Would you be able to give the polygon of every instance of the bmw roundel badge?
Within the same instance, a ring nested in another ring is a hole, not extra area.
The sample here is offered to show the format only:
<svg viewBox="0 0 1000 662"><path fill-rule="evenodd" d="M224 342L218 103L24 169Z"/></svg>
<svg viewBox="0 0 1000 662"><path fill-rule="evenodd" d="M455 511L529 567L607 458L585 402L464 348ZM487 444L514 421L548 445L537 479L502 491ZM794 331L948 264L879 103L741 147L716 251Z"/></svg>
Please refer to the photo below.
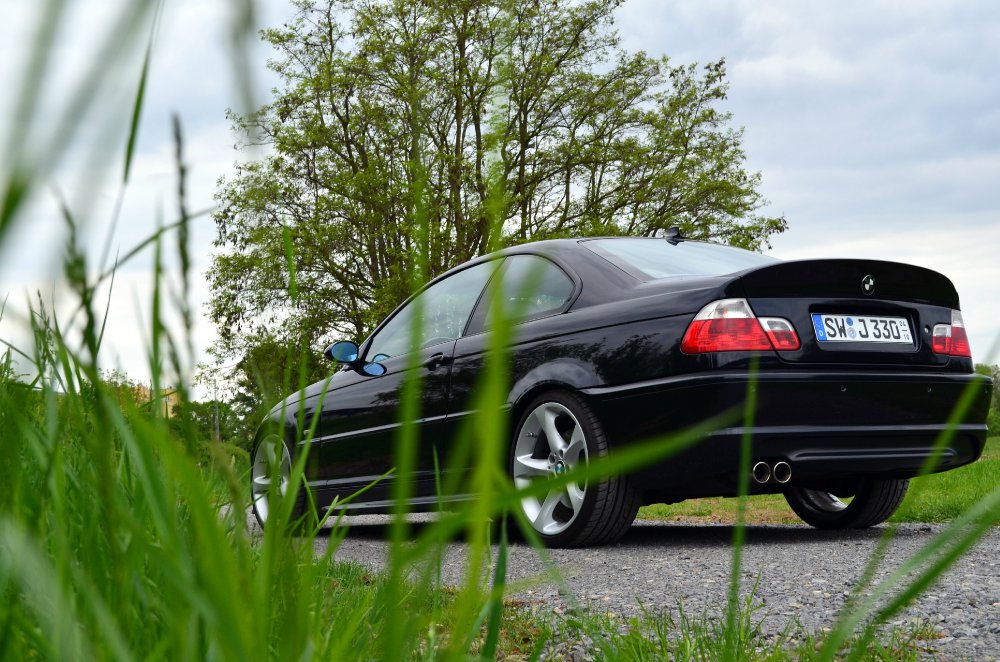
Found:
<svg viewBox="0 0 1000 662"><path fill-rule="evenodd" d="M869 296L873 294L875 290L875 278L870 274L865 276L862 280L862 290L864 294Z"/></svg>

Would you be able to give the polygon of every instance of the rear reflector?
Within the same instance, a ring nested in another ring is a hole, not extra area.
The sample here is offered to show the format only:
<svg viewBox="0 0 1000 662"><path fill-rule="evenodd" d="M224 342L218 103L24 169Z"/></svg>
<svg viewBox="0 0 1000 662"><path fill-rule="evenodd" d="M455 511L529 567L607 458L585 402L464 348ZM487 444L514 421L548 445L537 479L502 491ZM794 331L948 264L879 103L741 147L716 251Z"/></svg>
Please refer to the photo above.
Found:
<svg viewBox="0 0 1000 662"><path fill-rule="evenodd" d="M784 351L797 350L801 344L790 321L780 318L762 318L758 320L745 299L727 299L714 302L704 307L695 317L684 334L681 344L682 353L695 354L734 351L764 351L774 349Z"/></svg>
<svg viewBox="0 0 1000 662"><path fill-rule="evenodd" d="M971 350L967 334L960 311L952 310L952 324L938 324L933 327L932 348L935 353L945 355L971 358Z"/></svg>

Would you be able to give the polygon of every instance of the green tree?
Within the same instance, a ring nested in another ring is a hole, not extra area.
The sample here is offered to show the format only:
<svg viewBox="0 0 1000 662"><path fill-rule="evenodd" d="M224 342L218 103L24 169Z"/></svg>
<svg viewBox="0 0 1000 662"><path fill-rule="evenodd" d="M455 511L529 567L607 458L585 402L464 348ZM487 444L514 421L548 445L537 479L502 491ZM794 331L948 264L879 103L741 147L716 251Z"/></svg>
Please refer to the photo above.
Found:
<svg viewBox="0 0 1000 662"><path fill-rule="evenodd" d="M273 337L265 337L248 346L244 355L237 363L230 380L233 394L230 400L236 414L243 422L238 445L246 445L251 442L257 426L269 409L291 391L324 377L330 366L317 352L311 351L305 341L293 342L291 346Z"/></svg>
<svg viewBox="0 0 1000 662"><path fill-rule="evenodd" d="M179 435L190 432L200 442L220 441L247 447L250 441L240 434L241 422L231 403L213 400L205 402L183 402L174 407L170 421L171 428Z"/></svg>
<svg viewBox="0 0 1000 662"><path fill-rule="evenodd" d="M117 402L120 408L137 408L152 411L152 401L153 397L149 387L132 378L122 369L101 370L99 376L101 384L107 394L111 395ZM85 384L81 387L88 398L97 398L97 386L93 384Z"/></svg>
<svg viewBox="0 0 1000 662"><path fill-rule="evenodd" d="M1000 388L996 388L1000 385L1000 365L979 363L975 365L975 372L992 378L994 382L994 388L992 398L992 408L1000 411Z"/></svg>
<svg viewBox="0 0 1000 662"><path fill-rule="evenodd" d="M975 370L977 373L991 377L994 384L992 399L987 422L990 436L1000 435L1000 365L992 364L975 364Z"/></svg>
<svg viewBox="0 0 1000 662"><path fill-rule="evenodd" d="M496 245L572 235L656 235L676 224L686 235L757 249L786 227L785 218L764 216L759 173L746 170L741 132L720 107L728 91L723 60L700 68L623 50L613 29L613 12L622 2L559 0L297 0L297 18L262 35L278 54L270 65L282 80L272 102L250 115L230 117L243 142L267 145L268 157L239 164L234 174L219 183L217 254L210 270L211 316L221 329L220 354L244 358L263 338L302 350L316 349L335 337L361 338L409 293L414 265L424 264L429 278ZM501 210L486 201L497 182L503 191ZM429 235L424 244L415 240L421 223ZM500 228L489 221L499 212Z"/></svg>

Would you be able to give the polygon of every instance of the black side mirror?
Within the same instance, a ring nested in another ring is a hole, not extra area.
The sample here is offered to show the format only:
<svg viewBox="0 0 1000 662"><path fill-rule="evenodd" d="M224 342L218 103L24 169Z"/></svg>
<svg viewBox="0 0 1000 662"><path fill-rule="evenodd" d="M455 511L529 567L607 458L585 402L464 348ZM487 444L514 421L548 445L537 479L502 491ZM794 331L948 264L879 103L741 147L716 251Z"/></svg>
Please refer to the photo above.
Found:
<svg viewBox="0 0 1000 662"><path fill-rule="evenodd" d="M339 363L352 364L358 361L359 349L358 344L348 341L338 341L329 346L324 352L324 356L329 360Z"/></svg>

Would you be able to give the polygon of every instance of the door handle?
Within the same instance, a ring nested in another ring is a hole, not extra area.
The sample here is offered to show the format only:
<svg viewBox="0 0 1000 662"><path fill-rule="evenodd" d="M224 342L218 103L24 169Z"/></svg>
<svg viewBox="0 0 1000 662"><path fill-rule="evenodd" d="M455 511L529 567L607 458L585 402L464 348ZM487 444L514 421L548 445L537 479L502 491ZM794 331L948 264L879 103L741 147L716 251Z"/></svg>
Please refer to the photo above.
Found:
<svg viewBox="0 0 1000 662"><path fill-rule="evenodd" d="M439 366L448 365L452 362L452 357L448 356L443 353L435 353L423 364L428 370L432 371L436 370Z"/></svg>

